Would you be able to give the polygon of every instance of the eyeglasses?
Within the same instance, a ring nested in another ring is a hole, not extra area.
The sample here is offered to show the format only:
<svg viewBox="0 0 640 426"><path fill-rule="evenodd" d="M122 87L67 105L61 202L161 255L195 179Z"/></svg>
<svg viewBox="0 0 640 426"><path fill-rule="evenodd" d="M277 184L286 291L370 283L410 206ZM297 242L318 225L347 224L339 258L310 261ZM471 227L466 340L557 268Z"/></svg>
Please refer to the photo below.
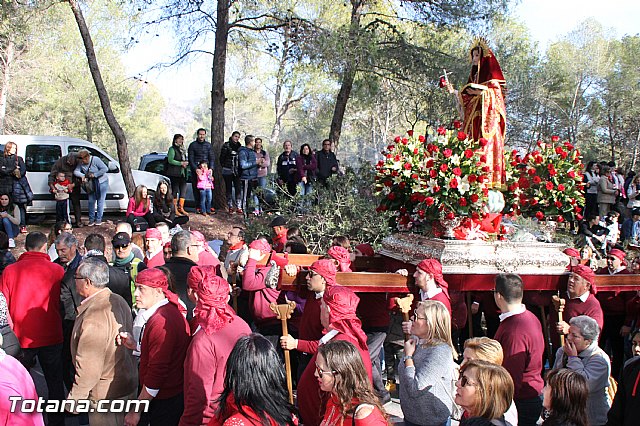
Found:
<svg viewBox="0 0 640 426"><path fill-rule="evenodd" d="M328 370L327 371L323 370L316 364L316 366L315 370L319 377L325 374L336 374L336 371Z"/></svg>
<svg viewBox="0 0 640 426"><path fill-rule="evenodd" d="M121 250L125 249L129 247L128 243L127 245L114 245L114 250Z"/></svg>
<svg viewBox="0 0 640 426"><path fill-rule="evenodd" d="M610 256L612 257L607 257L606 260L610 260L613 261L617 259L616 257Z"/></svg>
<svg viewBox="0 0 640 426"><path fill-rule="evenodd" d="M316 277L314 276L321 275L316 272L311 270L310 269L307 273L308 277L311 278Z"/></svg>
<svg viewBox="0 0 640 426"><path fill-rule="evenodd" d="M462 387L466 387L467 385L472 386L478 386L478 384L473 382L469 381L468 377L462 374L459 379L460 385Z"/></svg>
<svg viewBox="0 0 640 426"><path fill-rule="evenodd" d="M417 309L415 309L411 318L413 320L411 321L420 320L424 320L428 319L426 317L422 317L418 316Z"/></svg>
<svg viewBox="0 0 640 426"><path fill-rule="evenodd" d="M77 280L87 280L88 278L80 276L74 275L74 279Z"/></svg>

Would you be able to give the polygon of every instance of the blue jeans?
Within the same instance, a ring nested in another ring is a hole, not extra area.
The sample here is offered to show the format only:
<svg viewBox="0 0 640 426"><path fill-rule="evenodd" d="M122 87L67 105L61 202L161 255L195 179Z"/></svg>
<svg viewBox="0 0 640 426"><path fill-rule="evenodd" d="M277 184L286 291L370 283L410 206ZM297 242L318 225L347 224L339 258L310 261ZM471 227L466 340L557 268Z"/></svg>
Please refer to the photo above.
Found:
<svg viewBox="0 0 640 426"><path fill-rule="evenodd" d="M107 195L108 187L108 179L103 182L96 182L95 192L88 194L88 203L89 223L102 222L105 200ZM96 201L97 203L97 214L96 211Z"/></svg>
<svg viewBox="0 0 640 426"><path fill-rule="evenodd" d="M7 234L8 238L14 238L18 235L19 231L19 229L18 225L13 224L8 218L3 218L2 221L4 232Z"/></svg>
<svg viewBox="0 0 640 426"><path fill-rule="evenodd" d="M212 199L212 190L210 189L200 189L200 209L204 212L208 213L210 211Z"/></svg>
<svg viewBox="0 0 640 426"><path fill-rule="evenodd" d="M266 188L267 184L267 177L265 176L263 177L258 177L257 180L257 187L260 188ZM258 196L255 193L253 196L255 209L259 209L260 204Z"/></svg>

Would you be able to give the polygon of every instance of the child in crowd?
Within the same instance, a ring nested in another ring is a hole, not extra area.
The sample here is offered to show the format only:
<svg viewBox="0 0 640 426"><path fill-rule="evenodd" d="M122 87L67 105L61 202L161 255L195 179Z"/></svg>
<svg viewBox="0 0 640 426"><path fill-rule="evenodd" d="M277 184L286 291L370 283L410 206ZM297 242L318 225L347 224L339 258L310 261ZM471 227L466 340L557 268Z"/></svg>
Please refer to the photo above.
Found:
<svg viewBox="0 0 640 426"><path fill-rule="evenodd" d="M200 207L202 211L201 215L208 215L211 208L212 194L212 190L214 187L212 171L208 167L208 162L204 160L199 163L198 169L196 171L198 178L197 187L200 191L201 196L200 199Z"/></svg>
<svg viewBox="0 0 640 426"><path fill-rule="evenodd" d="M612 209L604 220L604 225L609 231L603 243L603 249L607 252L617 244L619 239L619 225L618 221L619 219L620 213Z"/></svg>
<svg viewBox="0 0 640 426"><path fill-rule="evenodd" d="M65 172L60 172L56 174L56 180L54 184L54 187L53 191L56 202L56 222L64 221L65 222L70 222L69 213L69 194L73 191L74 185L67 178Z"/></svg>

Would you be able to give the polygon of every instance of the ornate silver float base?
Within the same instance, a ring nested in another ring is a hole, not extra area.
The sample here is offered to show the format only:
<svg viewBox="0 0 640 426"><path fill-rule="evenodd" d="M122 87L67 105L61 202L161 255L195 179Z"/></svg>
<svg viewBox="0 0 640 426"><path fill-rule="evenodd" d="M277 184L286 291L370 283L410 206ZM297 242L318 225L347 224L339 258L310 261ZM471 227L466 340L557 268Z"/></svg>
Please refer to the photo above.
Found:
<svg viewBox="0 0 640 426"><path fill-rule="evenodd" d="M437 258L442 264L444 274L482 274L515 273L525 275L552 275L561 274L566 271L566 267L569 263L569 258L562 251L566 246L562 244L531 242L518 242L500 241L494 242L454 240L445 240L425 237L420 235L408 233L398 233L383 239L381 254L407 263L416 264L426 258Z"/></svg>

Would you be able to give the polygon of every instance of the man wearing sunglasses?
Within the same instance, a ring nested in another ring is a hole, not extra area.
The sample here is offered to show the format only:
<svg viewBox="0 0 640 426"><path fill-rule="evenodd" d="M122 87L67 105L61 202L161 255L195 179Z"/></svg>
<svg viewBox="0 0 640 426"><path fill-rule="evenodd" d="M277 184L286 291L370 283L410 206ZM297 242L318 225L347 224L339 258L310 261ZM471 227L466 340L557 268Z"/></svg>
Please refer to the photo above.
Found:
<svg viewBox="0 0 640 426"><path fill-rule="evenodd" d="M635 292L617 292L605 291L597 294L596 297L600 303L603 313L608 318L601 330L599 343L601 348L605 350L608 342L611 350L607 352L611 359L612 363L611 375L617 380L622 369L624 360L624 341L631 331L631 327L633 318L626 320L627 316L627 304L631 298L635 295ZM607 267L599 269L596 273L598 275L624 275L631 273L626 267L625 252L619 249L611 249L607 257Z"/></svg>

